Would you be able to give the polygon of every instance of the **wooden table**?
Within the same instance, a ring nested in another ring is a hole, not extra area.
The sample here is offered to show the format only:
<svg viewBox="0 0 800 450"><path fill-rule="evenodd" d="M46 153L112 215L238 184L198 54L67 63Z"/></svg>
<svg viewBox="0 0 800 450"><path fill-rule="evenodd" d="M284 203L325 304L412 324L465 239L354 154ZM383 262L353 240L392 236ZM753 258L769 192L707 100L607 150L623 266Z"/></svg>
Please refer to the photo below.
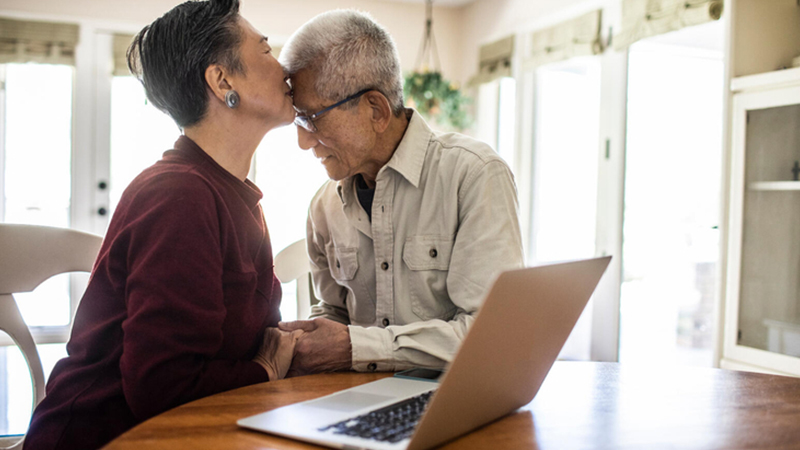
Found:
<svg viewBox="0 0 800 450"><path fill-rule="evenodd" d="M622 366L614 363L556 362L535 400L518 411L442 447L450 449L800 449L800 379L714 369ZM295 402L314 398L390 375L342 373L308 376L255 385L219 394L181 406L142 423L111 443L107 449L296 449L316 447L298 442L238 428L235 423L237 419Z"/></svg>

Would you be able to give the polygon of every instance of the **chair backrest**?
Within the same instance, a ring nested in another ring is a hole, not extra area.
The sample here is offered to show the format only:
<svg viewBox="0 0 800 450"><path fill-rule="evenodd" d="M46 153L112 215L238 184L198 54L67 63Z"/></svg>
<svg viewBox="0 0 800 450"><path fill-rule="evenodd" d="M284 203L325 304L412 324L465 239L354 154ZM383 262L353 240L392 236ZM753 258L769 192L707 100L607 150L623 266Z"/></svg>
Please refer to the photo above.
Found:
<svg viewBox="0 0 800 450"><path fill-rule="evenodd" d="M305 239L301 239L291 244L279 252L275 257L275 274L282 283L287 283L297 280L297 303L298 319L305 319L309 316L311 306L317 302L313 292L313 287L310 272L310 266Z"/></svg>
<svg viewBox="0 0 800 450"><path fill-rule="evenodd" d="M90 272L102 243L102 237L74 230L30 225L0 224L0 330L6 332L19 347L27 362L33 381L33 403L35 407L43 399L45 392L45 381L40 358L30 331L24 321L12 294L32 291L40 284L51 277L61 273L81 271ZM5 447L5 439L0 444L0 449L16 449L22 447L22 440Z"/></svg>

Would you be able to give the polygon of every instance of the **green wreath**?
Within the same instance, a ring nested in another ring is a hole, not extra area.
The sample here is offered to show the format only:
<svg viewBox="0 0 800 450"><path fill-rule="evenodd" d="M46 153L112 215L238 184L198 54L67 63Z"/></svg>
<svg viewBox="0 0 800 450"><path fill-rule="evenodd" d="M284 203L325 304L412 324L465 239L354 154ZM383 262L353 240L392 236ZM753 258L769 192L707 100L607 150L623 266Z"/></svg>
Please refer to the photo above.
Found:
<svg viewBox="0 0 800 450"><path fill-rule="evenodd" d="M461 130L469 126L471 121L466 108L470 101L468 97L464 96L456 86L443 78L439 72L415 72L405 76L404 93L408 106L413 107L424 116L435 121L441 125L448 126Z"/></svg>

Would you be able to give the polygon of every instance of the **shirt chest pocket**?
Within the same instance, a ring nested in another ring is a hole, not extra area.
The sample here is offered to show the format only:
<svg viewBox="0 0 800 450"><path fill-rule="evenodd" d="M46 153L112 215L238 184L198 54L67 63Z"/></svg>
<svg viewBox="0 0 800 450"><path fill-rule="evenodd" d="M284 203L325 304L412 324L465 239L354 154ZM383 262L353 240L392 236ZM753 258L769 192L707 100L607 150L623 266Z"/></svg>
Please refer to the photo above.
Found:
<svg viewBox="0 0 800 450"><path fill-rule="evenodd" d="M348 248L332 247L328 254L328 261L331 274L334 279L341 282L353 280L358 270L358 255L357 248Z"/></svg>
<svg viewBox="0 0 800 450"><path fill-rule="evenodd" d="M350 248L330 246L327 251L327 256L330 272L337 284L347 289L348 293L344 300L351 322L355 324L372 324L375 319L375 302L365 284L364 277L368 276L362 269L362 274L357 277L359 269L358 254L358 248Z"/></svg>
<svg viewBox="0 0 800 450"><path fill-rule="evenodd" d="M453 242L452 237L446 236L413 236L406 239L403 252L403 260L411 271L427 270L438 270L447 271L449 268Z"/></svg>
<svg viewBox="0 0 800 450"><path fill-rule="evenodd" d="M403 260L408 269L408 287L411 298L412 310L416 316L424 320L437 319L449 320L453 315L456 309L449 297L447 290L447 278L453 245L453 236L413 236L406 239L403 250Z"/></svg>

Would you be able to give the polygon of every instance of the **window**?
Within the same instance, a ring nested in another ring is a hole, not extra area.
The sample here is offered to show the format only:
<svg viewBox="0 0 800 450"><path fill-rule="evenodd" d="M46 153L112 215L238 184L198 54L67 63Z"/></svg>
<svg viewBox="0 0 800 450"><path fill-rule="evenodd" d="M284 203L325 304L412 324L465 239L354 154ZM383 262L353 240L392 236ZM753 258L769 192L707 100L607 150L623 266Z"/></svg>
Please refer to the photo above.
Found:
<svg viewBox="0 0 800 450"><path fill-rule="evenodd" d="M168 116L147 102L142 84L134 76L114 76L111 85L111 114L109 211L113 213L124 190L139 173L159 160L165 151L171 149L181 133L174 121Z"/></svg>
<svg viewBox="0 0 800 450"><path fill-rule="evenodd" d="M541 67L536 72L536 113L533 187L534 197L533 213L532 250L528 260L539 262L592 257L595 250L595 229L598 140L599 135L600 87L599 64L596 58L589 57Z"/></svg>
<svg viewBox="0 0 800 450"><path fill-rule="evenodd" d="M1 222L66 227L70 225L71 190L72 106L73 67L65 65L33 64L0 64L0 83L4 88L0 95L0 172L0 206ZM27 365L17 346L7 346L11 341L3 334L0 349L0 435L25 433L30 416L32 391ZM33 292L15 295L21 314L34 333L56 329L65 336L71 322L70 275L60 275L45 282ZM39 346L46 377L55 362L66 354L65 344L48 344Z"/></svg>
<svg viewBox="0 0 800 450"><path fill-rule="evenodd" d="M514 152L516 125L516 83L513 78L503 77L488 83L481 84L478 89L478 107L476 111L476 138L491 145L513 170L515 166Z"/></svg>
<svg viewBox="0 0 800 450"><path fill-rule="evenodd" d="M256 152L255 167L255 182L263 192L264 196L261 202L269 232L274 255L292 243L306 237L306 224L308 208L311 200L318 190L328 179L325 169L310 151L303 151L298 147L296 126L291 125L269 131ZM281 308L282 320L293 320L297 318L296 298L296 282L282 284L283 294Z"/></svg>
<svg viewBox="0 0 800 450"><path fill-rule="evenodd" d="M600 97L600 63L597 57L584 57L538 67L535 76L535 117L534 136L532 230L530 238L531 249L527 258L530 264L591 257L595 256L595 245ZM592 303L590 302L561 352L560 359L590 360Z"/></svg>
<svg viewBox="0 0 800 450"><path fill-rule="evenodd" d="M713 309L718 258L718 225L722 145L723 83L722 23L714 22L642 41L633 45L629 52L628 112L623 239L623 276L620 301L620 362L647 362L708 366L712 364Z"/></svg>

